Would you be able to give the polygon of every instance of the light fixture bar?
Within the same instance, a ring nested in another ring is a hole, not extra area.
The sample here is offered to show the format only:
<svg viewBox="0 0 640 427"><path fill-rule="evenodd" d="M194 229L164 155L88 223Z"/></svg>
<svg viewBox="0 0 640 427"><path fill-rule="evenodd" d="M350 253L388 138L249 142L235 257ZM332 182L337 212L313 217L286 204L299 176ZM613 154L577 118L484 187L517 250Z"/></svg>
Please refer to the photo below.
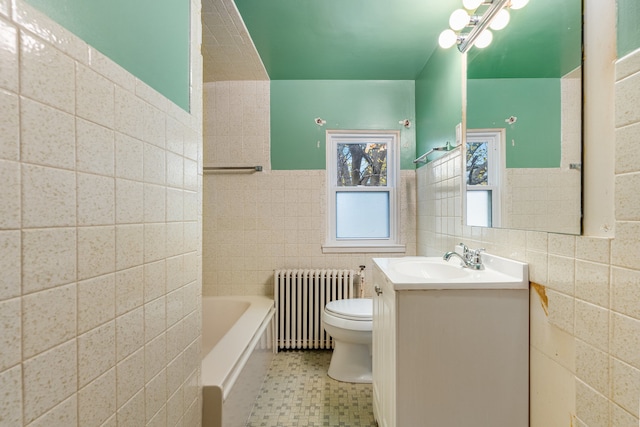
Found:
<svg viewBox="0 0 640 427"><path fill-rule="evenodd" d="M467 35L463 37L462 41L458 45L458 50L463 53L467 52L478 37L484 30L488 28L491 22L500 10L502 10L511 0L493 0L488 8L477 23Z"/></svg>

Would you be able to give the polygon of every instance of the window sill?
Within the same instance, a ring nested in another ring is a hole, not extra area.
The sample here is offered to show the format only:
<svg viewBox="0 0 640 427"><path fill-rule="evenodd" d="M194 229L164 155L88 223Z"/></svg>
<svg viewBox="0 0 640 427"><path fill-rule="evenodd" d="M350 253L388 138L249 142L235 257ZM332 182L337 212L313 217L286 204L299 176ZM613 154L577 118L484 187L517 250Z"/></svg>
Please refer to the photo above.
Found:
<svg viewBox="0 0 640 427"><path fill-rule="evenodd" d="M336 244L326 244L322 246L322 252L325 253L406 253L406 245L395 244L375 245L354 245L342 244L344 245Z"/></svg>

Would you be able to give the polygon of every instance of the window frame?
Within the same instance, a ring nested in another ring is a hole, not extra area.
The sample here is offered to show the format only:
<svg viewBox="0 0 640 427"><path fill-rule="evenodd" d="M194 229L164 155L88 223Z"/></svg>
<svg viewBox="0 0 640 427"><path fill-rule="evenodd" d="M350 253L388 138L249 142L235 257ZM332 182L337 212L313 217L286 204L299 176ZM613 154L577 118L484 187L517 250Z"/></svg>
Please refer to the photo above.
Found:
<svg viewBox="0 0 640 427"><path fill-rule="evenodd" d="M405 252L405 245L400 243L400 196L399 192L400 164L400 132L389 130L326 130L326 137L326 216L327 223L325 243L322 247L323 253L332 253ZM389 196L389 237L381 239L373 238L336 238L336 198L338 192L387 192ZM337 147L338 143L387 143L387 186L337 186Z"/></svg>

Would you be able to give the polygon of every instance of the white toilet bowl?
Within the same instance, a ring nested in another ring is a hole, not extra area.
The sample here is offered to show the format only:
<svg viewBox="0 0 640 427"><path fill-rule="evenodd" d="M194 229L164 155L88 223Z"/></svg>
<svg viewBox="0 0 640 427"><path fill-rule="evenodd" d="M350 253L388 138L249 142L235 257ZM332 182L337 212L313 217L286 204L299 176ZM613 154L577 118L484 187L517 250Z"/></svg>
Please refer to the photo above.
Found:
<svg viewBox="0 0 640 427"><path fill-rule="evenodd" d="M373 304L371 299L364 298L331 301L326 305L322 315L323 324L326 331L334 340L334 348L328 372L329 376L339 381L355 383L372 383L372 375L371 347L372 339L372 312Z"/></svg>

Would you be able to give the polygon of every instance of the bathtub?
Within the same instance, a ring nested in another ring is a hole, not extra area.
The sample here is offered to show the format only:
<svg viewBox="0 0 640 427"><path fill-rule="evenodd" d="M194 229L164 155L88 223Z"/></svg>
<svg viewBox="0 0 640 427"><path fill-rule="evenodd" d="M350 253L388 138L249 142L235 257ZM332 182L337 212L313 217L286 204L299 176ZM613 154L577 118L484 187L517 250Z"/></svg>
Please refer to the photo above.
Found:
<svg viewBox="0 0 640 427"><path fill-rule="evenodd" d="M275 311L273 300L265 297L254 296L202 297L202 362L201 375L203 390L203 427L240 427L245 425L272 359L273 355L272 342L273 331L272 320Z"/></svg>

